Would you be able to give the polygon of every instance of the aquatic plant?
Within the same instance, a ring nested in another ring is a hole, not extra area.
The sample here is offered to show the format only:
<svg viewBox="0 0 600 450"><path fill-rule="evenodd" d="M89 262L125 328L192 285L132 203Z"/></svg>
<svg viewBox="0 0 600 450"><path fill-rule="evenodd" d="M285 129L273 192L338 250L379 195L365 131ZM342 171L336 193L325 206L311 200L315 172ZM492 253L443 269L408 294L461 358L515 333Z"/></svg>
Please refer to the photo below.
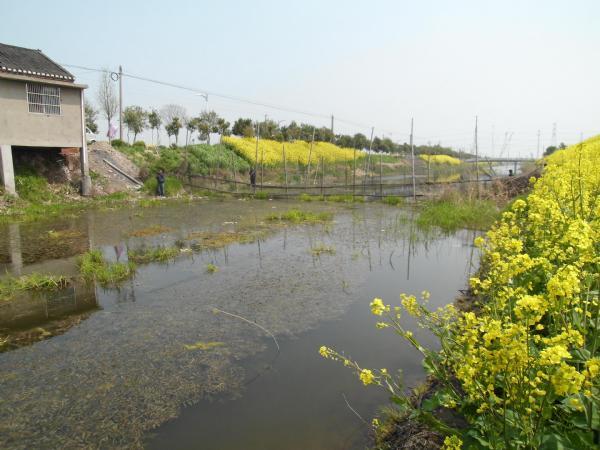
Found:
<svg viewBox="0 0 600 450"><path fill-rule="evenodd" d="M209 273L214 273L218 271L219 270L218 266L217 266L212 263L208 263L206 267L206 272Z"/></svg>
<svg viewBox="0 0 600 450"><path fill-rule="evenodd" d="M371 301L371 312L378 317L377 328L393 330L423 355L426 370L439 386L420 406L411 402L399 381L384 369L367 369L332 349L321 347L321 356L342 362L353 369L363 383L381 386L389 392L394 403L413 418L445 435L445 448L542 449L572 448L583 449L597 448L600 443L600 287L600 210L598 206L600 187L600 135L551 155L540 179L530 179L534 190L525 198L516 200L485 236L476 238L475 243L482 251L480 273L469 281L478 302L474 311L459 311L451 304L432 312L424 305L429 295L425 291L419 300L413 295L401 294L401 306L393 306L378 298ZM400 321L403 313L413 317L419 325L431 331L439 339L440 351L434 351L423 346ZM468 426L464 429L453 428L435 413L442 408L455 411L467 420Z"/></svg>
<svg viewBox="0 0 600 450"><path fill-rule="evenodd" d="M154 247L150 248L146 248L132 249L128 250L128 260L138 264L147 264L153 262L161 262L163 263L173 259L180 254L180 249L176 247Z"/></svg>
<svg viewBox="0 0 600 450"><path fill-rule="evenodd" d="M304 211L296 209L292 209L282 213L274 213L266 217L266 220L272 221L289 222L298 224L299 223L323 223L332 220L332 214L327 212L315 213L308 211Z"/></svg>
<svg viewBox="0 0 600 450"><path fill-rule="evenodd" d="M185 349L188 350L204 350L204 351L213 349L215 348L224 346L225 344L222 342L214 341L216 342L206 342L200 341L193 344L184 344Z"/></svg>
<svg viewBox="0 0 600 450"><path fill-rule="evenodd" d="M315 256L319 256L322 254L328 254L332 255L335 254L335 248L331 246L329 246L321 243L311 248L311 253Z"/></svg>
<svg viewBox="0 0 600 450"><path fill-rule="evenodd" d="M96 281L104 286L113 286L135 275L136 267L134 262L123 263L117 262L108 262L104 257L100 250L90 250L81 256L78 261L80 273L83 279L87 281Z"/></svg>

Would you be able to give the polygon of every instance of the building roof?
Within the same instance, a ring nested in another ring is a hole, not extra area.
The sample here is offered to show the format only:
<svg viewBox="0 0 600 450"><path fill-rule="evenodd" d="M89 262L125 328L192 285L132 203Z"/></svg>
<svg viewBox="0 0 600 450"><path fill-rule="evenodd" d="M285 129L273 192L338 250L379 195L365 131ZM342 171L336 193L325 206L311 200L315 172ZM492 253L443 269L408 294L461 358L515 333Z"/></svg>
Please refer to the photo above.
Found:
<svg viewBox="0 0 600 450"><path fill-rule="evenodd" d="M17 75L24 75L32 77L68 81L73 82L74 78L72 74L43 54L41 50L37 50L24 48L0 43L0 73L4 72Z"/></svg>

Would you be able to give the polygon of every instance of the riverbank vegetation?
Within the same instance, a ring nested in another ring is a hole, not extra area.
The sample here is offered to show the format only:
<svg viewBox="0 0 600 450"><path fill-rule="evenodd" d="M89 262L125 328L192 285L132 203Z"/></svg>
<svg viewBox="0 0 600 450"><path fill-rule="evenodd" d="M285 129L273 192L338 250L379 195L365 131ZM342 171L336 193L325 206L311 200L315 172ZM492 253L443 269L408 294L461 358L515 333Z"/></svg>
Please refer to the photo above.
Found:
<svg viewBox="0 0 600 450"><path fill-rule="evenodd" d="M446 197L427 201L422 204L416 222L418 226L425 229L433 227L437 227L446 232L453 232L459 229L467 229L484 230L489 228L493 224L500 214L498 205L494 201L487 199L465 198L455 195L450 198Z"/></svg>
<svg viewBox="0 0 600 450"><path fill-rule="evenodd" d="M420 296L401 294L401 306L393 306L376 297L371 303L371 312L380 319L377 328L392 329L423 355L425 368L437 386L427 400L417 405L407 396L400 381L385 369L365 369L346 356L326 347L320 349L321 356L341 361L354 370L365 385L378 385L389 392L400 417L418 421L442 436L445 448L538 449L591 449L600 446L600 279L600 210L598 206L600 187L600 136L550 155L541 179L532 179L533 190L526 198L516 200L485 236L477 238L475 243L482 251L480 273L469 281L477 302L472 310L460 311L451 304L431 312L425 305L430 294L423 292ZM421 344L403 322L403 314L409 315L438 338L440 351L430 350ZM445 419L453 416L465 421L463 428Z"/></svg>

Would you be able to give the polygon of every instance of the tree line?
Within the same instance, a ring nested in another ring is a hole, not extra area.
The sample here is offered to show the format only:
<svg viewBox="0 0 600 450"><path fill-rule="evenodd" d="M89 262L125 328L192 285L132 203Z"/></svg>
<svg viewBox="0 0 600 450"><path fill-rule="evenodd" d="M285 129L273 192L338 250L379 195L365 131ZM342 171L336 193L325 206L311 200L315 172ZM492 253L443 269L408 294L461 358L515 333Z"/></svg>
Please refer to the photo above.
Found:
<svg viewBox="0 0 600 450"><path fill-rule="evenodd" d="M152 134L152 142L158 143L161 127L166 131L169 141L177 145L181 129L185 131L185 144L192 142L195 132L200 140L210 143L210 134L215 133L245 137L255 137L283 141L291 141L298 140L331 142L341 147L372 150L378 152L410 154L411 150L409 143L396 143L389 138L375 136L372 141L361 132L353 135L335 134L328 127L316 127L310 124L293 121L283 126L278 122L265 118L264 121L256 122L249 118L238 118L232 125L214 111L205 111L195 117L189 115L184 107L174 104L164 105L160 110L153 109L148 111L139 106L128 106L123 111L123 122L135 142L139 134L146 130L150 130ZM100 113L106 118L109 130L113 119L118 114L118 100L113 83L108 72L101 75L97 97ZM468 158L474 155L443 146L426 144L415 146L415 154L444 154L460 158ZM96 121L98 113L91 104L85 103L86 127L96 134L98 129Z"/></svg>

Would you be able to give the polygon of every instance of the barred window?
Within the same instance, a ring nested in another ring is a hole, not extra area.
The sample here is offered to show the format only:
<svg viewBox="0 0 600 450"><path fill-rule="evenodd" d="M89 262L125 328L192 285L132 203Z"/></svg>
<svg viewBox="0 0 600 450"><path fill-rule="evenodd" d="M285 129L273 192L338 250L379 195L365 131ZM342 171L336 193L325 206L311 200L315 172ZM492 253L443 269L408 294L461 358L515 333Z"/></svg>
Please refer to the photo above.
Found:
<svg viewBox="0 0 600 450"><path fill-rule="evenodd" d="M61 110L60 87L36 83L26 83L26 87L29 112L32 113L59 115L61 114Z"/></svg>

